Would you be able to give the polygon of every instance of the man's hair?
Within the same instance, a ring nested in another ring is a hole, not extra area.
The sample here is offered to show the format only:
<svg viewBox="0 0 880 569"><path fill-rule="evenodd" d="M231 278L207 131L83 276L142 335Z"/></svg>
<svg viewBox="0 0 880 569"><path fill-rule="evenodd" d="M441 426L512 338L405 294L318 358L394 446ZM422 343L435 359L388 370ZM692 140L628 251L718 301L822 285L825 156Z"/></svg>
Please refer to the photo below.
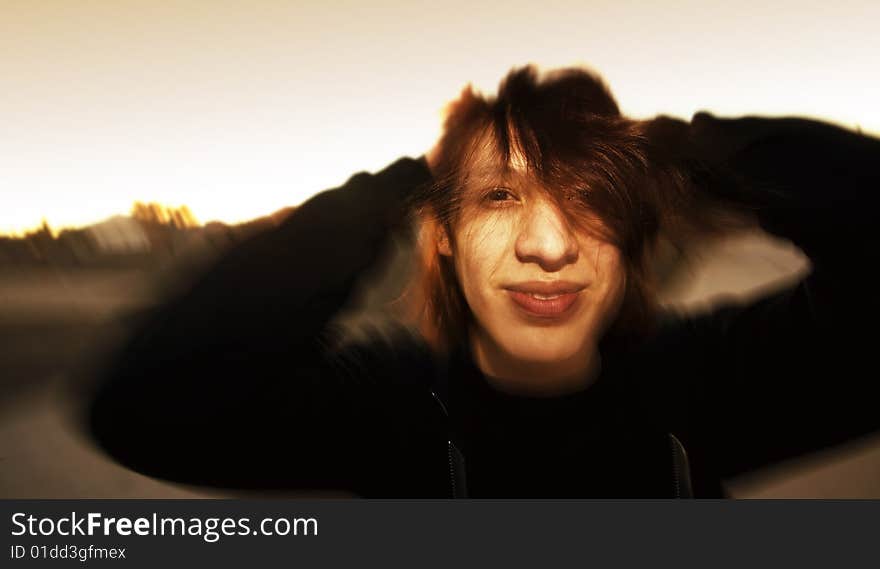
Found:
<svg viewBox="0 0 880 569"><path fill-rule="evenodd" d="M466 340L472 316L460 288L451 258L438 254L436 240L441 226L452 240L454 228L466 212L461 206L469 167L477 156L490 156L503 166L516 160L559 207L573 227L594 233L619 248L623 256L627 284L623 304L610 334L642 334L652 329L657 307L647 263L661 228L680 235L699 225L711 225L701 213L700 197L667 150L651 142L653 123L623 117L611 93L599 76L580 68L566 68L541 75L532 65L512 70L501 83L496 97L482 96L468 86L448 110L434 170L435 184L413 197L421 228L419 242L420 264L408 294L415 321L427 341L440 351Z"/></svg>

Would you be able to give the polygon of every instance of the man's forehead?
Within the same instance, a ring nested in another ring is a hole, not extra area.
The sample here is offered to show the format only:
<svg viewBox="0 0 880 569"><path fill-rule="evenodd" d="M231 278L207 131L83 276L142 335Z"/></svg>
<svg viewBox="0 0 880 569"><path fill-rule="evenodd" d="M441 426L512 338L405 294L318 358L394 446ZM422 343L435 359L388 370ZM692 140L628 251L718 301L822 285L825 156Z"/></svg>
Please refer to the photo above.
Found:
<svg viewBox="0 0 880 569"><path fill-rule="evenodd" d="M532 177L526 157L517 145L511 145L508 159L505 163L498 151L494 141L491 140L477 146L468 161L466 168L469 178L478 179L504 179Z"/></svg>

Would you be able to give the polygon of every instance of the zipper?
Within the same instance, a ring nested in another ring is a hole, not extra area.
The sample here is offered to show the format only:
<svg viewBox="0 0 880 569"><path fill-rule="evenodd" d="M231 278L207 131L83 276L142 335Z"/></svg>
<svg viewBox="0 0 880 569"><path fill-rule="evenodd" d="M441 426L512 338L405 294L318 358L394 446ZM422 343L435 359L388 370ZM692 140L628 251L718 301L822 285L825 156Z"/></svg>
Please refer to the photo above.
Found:
<svg viewBox="0 0 880 569"><path fill-rule="evenodd" d="M450 439L447 442L447 455L449 467L449 472L451 492L451 498L457 498L457 489L455 467L455 460L453 454L453 445Z"/></svg>
<svg viewBox="0 0 880 569"><path fill-rule="evenodd" d="M449 471L450 495L453 498L463 498L467 496L467 492L464 465L464 458L462 454L454 444L450 437L447 441L447 456ZM448 411L445 405L435 392L431 390L431 395L438 404L447 420L447 425L450 418Z"/></svg>
<svg viewBox="0 0 880 569"><path fill-rule="evenodd" d="M686 498L694 498L690 475L690 469L686 449L677 437L671 433L668 433L672 458L675 498L679 499Z"/></svg>

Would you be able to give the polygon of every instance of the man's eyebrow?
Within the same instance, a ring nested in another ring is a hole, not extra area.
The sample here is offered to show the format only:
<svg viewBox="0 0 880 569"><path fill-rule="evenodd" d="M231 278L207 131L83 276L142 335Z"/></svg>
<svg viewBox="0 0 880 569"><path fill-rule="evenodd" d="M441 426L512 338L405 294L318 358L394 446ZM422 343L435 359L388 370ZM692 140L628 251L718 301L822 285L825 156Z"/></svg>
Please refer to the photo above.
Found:
<svg viewBox="0 0 880 569"><path fill-rule="evenodd" d="M465 180L464 186L466 190L479 191L477 190L490 189L496 187L511 187L515 184L506 177L496 174L488 174L480 176L472 176Z"/></svg>

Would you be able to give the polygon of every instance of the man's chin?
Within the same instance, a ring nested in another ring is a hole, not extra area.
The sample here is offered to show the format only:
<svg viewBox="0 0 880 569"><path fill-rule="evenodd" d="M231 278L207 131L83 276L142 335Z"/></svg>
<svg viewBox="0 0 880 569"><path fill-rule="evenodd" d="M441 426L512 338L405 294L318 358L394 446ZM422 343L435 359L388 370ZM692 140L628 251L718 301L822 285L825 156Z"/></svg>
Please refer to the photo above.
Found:
<svg viewBox="0 0 880 569"><path fill-rule="evenodd" d="M512 346L508 353L509 353L512 359L522 362L524 365L537 366L555 365L563 362L567 362L577 358L582 351L580 346L537 344L533 343L529 343L525 345L519 344Z"/></svg>

